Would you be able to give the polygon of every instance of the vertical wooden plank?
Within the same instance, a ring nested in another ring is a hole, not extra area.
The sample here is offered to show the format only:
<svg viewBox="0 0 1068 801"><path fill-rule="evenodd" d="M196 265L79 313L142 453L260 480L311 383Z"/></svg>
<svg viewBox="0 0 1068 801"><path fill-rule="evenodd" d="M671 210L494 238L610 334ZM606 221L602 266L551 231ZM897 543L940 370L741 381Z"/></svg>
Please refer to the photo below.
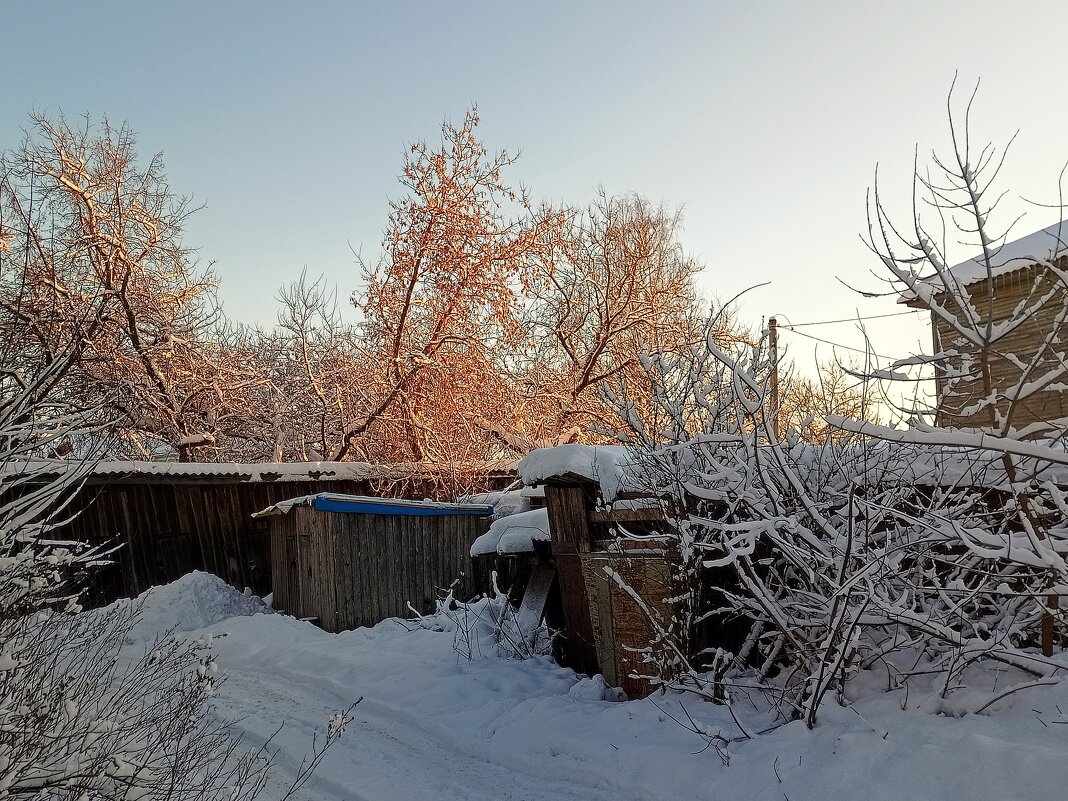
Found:
<svg viewBox="0 0 1068 801"><path fill-rule="evenodd" d="M433 612L436 595L434 570L435 552L440 542L440 531L433 518L425 518L422 527L422 549L420 563L420 574L418 583L421 593L419 608L422 614L428 614Z"/></svg>
<svg viewBox="0 0 1068 801"><path fill-rule="evenodd" d="M545 494L550 530L550 537L554 545L560 543L572 545L577 552L589 552L591 536L588 520L588 512L591 507L584 488L576 486L559 486L550 484L545 487Z"/></svg>
<svg viewBox="0 0 1068 801"><path fill-rule="evenodd" d="M595 641L590 612L590 603L585 590L583 573L579 555L575 553L560 553L554 548L564 621L563 664L581 672L593 675L599 672Z"/></svg>
<svg viewBox="0 0 1068 801"><path fill-rule="evenodd" d="M393 569L393 580L387 588L388 594L386 617L397 617L406 615L406 604L408 593L406 584L407 574L403 543L403 529L399 518L395 516L389 516L389 542L385 557Z"/></svg>
<svg viewBox="0 0 1068 801"><path fill-rule="evenodd" d="M300 603L300 572L298 539L299 535L299 528L303 519L298 510L292 510L287 516L288 520L285 531L285 547L287 568L285 573L286 579L286 596L288 600L287 611L294 615L299 616L298 612Z"/></svg>
<svg viewBox="0 0 1068 801"><path fill-rule="evenodd" d="M241 502L237 484L226 487L228 520L228 527L230 532L229 545L227 556L227 581L237 589L242 590L246 585L245 577L247 572L246 566L247 560L244 545L245 522L241 513Z"/></svg>
<svg viewBox="0 0 1068 801"><path fill-rule="evenodd" d="M187 486L180 488L185 504L188 508L188 516L191 532L199 547L203 569L213 571L210 567L212 558L212 544L205 512L205 492L202 488L195 486Z"/></svg>
<svg viewBox="0 0 1068 801"><path fill-rule="evenodd" d="M330 524L332 545L333 572L335 583L334 589L335 607L335 623L337 632L352 628L349 619L349 599L351 591L351 575L348 564L347 542L338 524L339 519L347 516L336 514L331 516Z"/></svg>
<svg viewBox="0 0 1068 801"><path fill-rule="evenodd" d="M396 593L397 581L397 565L393 550L393 540L396 533L396 526L390 517L376 515L378 539L378 546L375 550L375 558L382 567L382 575L383 581L378 582L378 612L375 623L390 616L393 605L393 598Z"/></svg>
<svg viewBox="0 0 1068 801"><path fill-rule="evenodd" d="M319 512L319 557L321 574L320 579L320 626L326 630L335 633L339 630L338 623L337 575L335 569L335 557L334 518L341 516L335 513Z"/></svg>
<svg viewBox="0 0 1068 801"><path fill-rule="evenodd" d="M397 599L407 595L404 585L405 573L403 565L403 552L402 533L396 517L390 516L385 518L388 521L386 547L383 554L383 560L389 565L391 572L391 580L385 587L385 607L383 611L384 617L398 617L400 604Z"/></svg>
<svg viewBox="0 0 1068 801"><path fill-rule="evenodd" d="M363 589L361 585L363 580L359 567L359 561L354 549L355 539L351 530L340 525L341 521L339 519L339 534L343 535L345 557L347 561L347 570L349 577L347 592L348 623L347 628L354 629L360 625L359 618L358 598Z"/></svg>
<svg viewBox="0 0 1068 801"><path fill-rule="evenodd" d="M386 536L382 520L379 515L359 515L358 517L361 529L362 557L365 561L372 580L368 587L368 625L373 625L384 618L383 587L390 581L389 565L384 560Z"/></svg>
<svg viewBox="0 0 1068 801"><path fill-rule="evenodd" d="M595 605L596 613L594 625L594 636L598 665L604 675L606 682L612 686L619 686L620 677L615 657L618 651L614 629L614 619L612 597L612 584L602 568L610 563L607 559L594 558L591 563L596 597Z"/></svg>
<svg viewBox="0 0 1068 801"><path fill-rule="evenodd" d="M445 528L438 526L437 536L433 546L433 576L436 593L440 596L445 596L448 592L452 577L448 573L446 554Z"/></svg>
<svg viewBox="0 0 1068 801"><path fill-rule="evenodd" d="M268 519L269 535L272 541L272 557L270 565L271 579L273 590L273 603L275 609L285 610L285 605L288 601L285 590L285 576L284 572L286 563L284 522L288 515L278 515Z"/></svg>
<svg viewBox="0 0 1068 801"><path fill-rule="evenodd" d="M212 485L199 487L198 508L199 521L202 527L199 537L205 562L205 569L224 578L225 573L220 572L223 561L221 556L222 542L222 533L219 521L219 487Z"/></svg>
<svg viewBox="0 0 1068 801"><path fill-rule="evenodd" d="M591 614L591 601L586 590L579 553L590 551L590 534L588 520L588 503L584 489L577 486L560 486L550 484L545 487L545 494L552 546L557 565L558 581L564 615L564 630L563 659L566 665L591 675L599 671Z"/></svg>
<svg viewBox="0 0 1068 801"><path fill-rule="evenodd" d="M425 518L413 516L409 517L397 517L400 527L403 552L401 562L405 570L404 582L405 596L402 603L398 605L401 617L410 618L413 614L409 606L419 611L422 604L421 600L422 590L419 582L421 569L421 563L424 540L422 529Z"/></svg>
<svg viewBox="0 0 1068 801"><path fill-rule="evenodd" d="M457 517L452 517L449 522L448 535L444 540L443 545L444 551L443 555L447 573L452 577L459 580L456 586L456 592L458 599L465 602L470 600L470 579L466 567L466 560L461 558L458 552L457 541L460 536L461 518Z"/></svg>
<svg viewBox="0 0 1068 801"><path fill-rule="evenodd" d="M119 491L117 501L117 510L121 516L123 534L120 539L125 553L124 563L129 580L126 590L130 597L138 595L142 590L142 569L140 565L140 559L132 533L132 517L129 498L126 492Z"/></svg>
<svg viewBox="0 0 1068 801"><path fill-rule="evenodd" d="M355 619L359 627L367 626L371 615L370 602L370 582L364 552L365 543L364 534L359 516L348 514L345 518L345 527L349 540L350 556L358 579L354 585L353 602Z"/></svg>
<svg viewBox="0 0 1068 801"><path fill-rule="evenodd" d="M367 562L366 554L368 546L367 536L364 526L363 516L349 515L347 519L351 540L350 544L360 580L358 586L358 592L355 596L356 611L360 626L369 626L373 615L372 589L374 577Z"/></svg>
<svg viewBox="0 0 1068 801"><path fill-rule="evenodd" d="M315 592L314 535L314 522L312 518L314 511L310 515L308 509L298 508L289 512L300 515L300 528L297 533L297 541L299 574L298 602L296 616L301 617L318 617L318 611Z"/></svg>

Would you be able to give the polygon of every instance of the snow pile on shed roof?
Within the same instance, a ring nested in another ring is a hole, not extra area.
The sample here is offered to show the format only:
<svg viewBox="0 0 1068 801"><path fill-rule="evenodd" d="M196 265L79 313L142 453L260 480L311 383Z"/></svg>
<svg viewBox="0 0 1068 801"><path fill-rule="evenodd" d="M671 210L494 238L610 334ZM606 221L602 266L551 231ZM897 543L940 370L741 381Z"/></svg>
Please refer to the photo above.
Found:
<svg viewBox="0 0 1068 801"><path fill-rule="evenodd" d="M554 478L579 478L588 480L599 484L605 500L610 502L627 489L627 480L637 465L633 452L623 446L594 446L578 444L569 444L554 447L534 450L519 463L519 474L525 485L535 485Z"/></svg>
<svg viewBox="0 0 1068 801"><path fill-rule="evenodd" d="M1068 237L1068 222L1059 222L1053 225L1016 240L994 247L991 257L991 272L993 276L1009 273L1037 262L1054 260L1068 249L1065 242ZM964 286L988 278L988 270L983 256L980 254L951 268L951 272L955 279Z"/></svg>
<svg viewBox="0 0 1068 801"><path fill-rule="evenodd" d="M494 520L488 532L477 538L471 548L470 554L474 557L496 554L508 555L534 552L534 541L546 541L550 539L548 512L546 508L539 508L506 516Z"/></svg>

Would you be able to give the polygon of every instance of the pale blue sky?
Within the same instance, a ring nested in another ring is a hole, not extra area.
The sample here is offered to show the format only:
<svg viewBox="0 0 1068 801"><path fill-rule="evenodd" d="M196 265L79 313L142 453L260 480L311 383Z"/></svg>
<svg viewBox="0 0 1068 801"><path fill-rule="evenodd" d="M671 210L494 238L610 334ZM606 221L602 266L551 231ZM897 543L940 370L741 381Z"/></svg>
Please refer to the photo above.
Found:
<svg viewBox="0 0 1068 801"><path fill-rule="evenodd" d="M745 297L744 314L751 319L777 313L797 322L897 311L892 301L864 301L837 284L836 276L871 287L867 274L879 266L857 241L865 219L864 195L878 161L891 196L902 203L908 196L913 147L945 144L945 96L955 69L966 88L982 77L974 133L999 143L1021 129L1005 172L1006 186L1035 199L1055 200L1057 175L1068 157L1068 110L1063 98L1063 34L1068 28L1068 4L1015 2L578 3L130 2L2 2L4 91L0 111L0 147L16 145L30 109L126 119L138 133L143 154L163 150L172 188L207 205L188 225L187 241L217 265L227 312L245 322L273 323L276 291L304 269L326 273L345 297L358 283L350 247L374 259L407 142L434 137L444 116L459 120L471 103L479 104L484 142L524 153L510 175L542 198L585 204L601 184L611 193L633 191L686 208L685 244L706 263L705 290L726 297L756 282L773 282ZM878 349L898 354L927 337L922 326L894 318L872 324ZM842 325L805 331L848 344L860 344L857 333ZM1050 211L1033 211L1016 229L1021 236L1055 220ZM813 342L785 334L799 358L811 353Z"/></svg>

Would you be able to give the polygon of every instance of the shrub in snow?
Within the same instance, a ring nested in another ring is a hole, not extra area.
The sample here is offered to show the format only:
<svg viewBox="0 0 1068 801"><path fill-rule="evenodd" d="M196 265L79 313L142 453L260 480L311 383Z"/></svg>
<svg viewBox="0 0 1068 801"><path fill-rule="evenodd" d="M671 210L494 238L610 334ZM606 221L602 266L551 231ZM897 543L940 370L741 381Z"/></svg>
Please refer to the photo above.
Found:
<svg viewBox="0 0 1068 801"><path fill-rule="evenodd" d="M522 626L516 609L510 603L508 597L497 588L495 572L493 594L465 603L456 600L451 589L444 598L437 601L435 613L416 618L420 628L452 633L454 640L454 650L461 659L468 661L488 656L523 659L551 653L552 634L543 622L532 628Z"/></svg>
<svg viewBox="0 0 1068 801"><path fill-rule="evenodd" d="M819 707L828 697L847 698L847 685L865 667L885 669L890 687L905 685L918 670L939 673L942 696L952 692L971 663L996 660L1044 679L1060 667L1037 651L1048 596L1068 589L1065 495L1052 479L1020 486L1019 475L1049 476L1050 459L1013 460L1016 473L1009 474L998 453L940 453L922 445L837 437L817 446L801 442L791 433L776 439L768 403L769 358L764 341L727 352L715 343L712 324L705 343L685 357L653 356L645 359L654 387L654 413L638 415L634 405L615 399L637 445L634 482L662 502L677 566L670 619L649 612L656 634L646 653L652 677L729 703L736 672L755 667L761 681L774 688L784 717L801 717L814 726ZM741 622L745 631L732 645L724 642L722 626ZM712 624L717 647L703 650L702 628Z"/></svg>
<svg viewBox="0 0 1068 801"><path fill-rule="evenodd" d="M100 432L83 424L88 414L73 414L54 407L47 401L52 378L64 365L55 364L32 381L0 381L0 798L97 799L252 799L262 789L269 764L267 749L249 753L230 737L225 723L213 723L202 713L220 678L207 641L168 636L147 642L136 654L130 646L140 605L127 601L87 613L78 610L79 576L102 562L106 554L56 536L73 496L92 465L92 458L46 462L39 457L54 451L87 449ZM312 753L296 779L303 781L344 727L333 723L326 739Z"/></svg>

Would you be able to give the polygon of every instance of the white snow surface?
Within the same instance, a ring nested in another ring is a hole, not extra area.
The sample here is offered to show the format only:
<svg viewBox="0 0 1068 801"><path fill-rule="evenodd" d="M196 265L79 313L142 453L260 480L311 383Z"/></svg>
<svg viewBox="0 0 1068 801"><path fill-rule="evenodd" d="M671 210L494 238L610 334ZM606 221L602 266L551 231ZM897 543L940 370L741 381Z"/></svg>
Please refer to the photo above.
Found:
<svg viewBox="0 0 1068 801"><path fill-rule="evenodd" d="M530 486L555 477L575 476L599 483L605 501L611 501L627 489L625 479L633 470L633 453L623 446L595 446L580 444L569 444L548 448L536 449L520 461L518 468L523 483Z"/></svg>
<svg viewBox="0 0 1068 801"><path fill-rule="evenodd" d="M470 550L471 556L481 556L494 554L507 555L534 552L534 541L548 541L550 537L548 514L546 507L515 513L494 520L487 532L476 539Z"/></svg>
<svg viewBox="0 0 1068 801"><path fill-rule="evenodd" d="M1016 271L1034 263L1055 260L1068 252L1068 221L1063 221L1015 240L1001 244L996 242L991 245L991 262L989 271L982 253L949 268L950 275L962 287L987 279ZM920 289L927 289L936 294L944 292L946 288L936 275L920 278ZM907 289L901 295L899 302L908 302L916 297L916 293Z"/></svg>
<svg viewBox="0 0 1068 801"><path fill-rule="evenodd" d="M1060 222L1000 246L995 243L991 248L991 272L995 276L1014 271L1036 262L1054 260L1068 249L1065 242L1068 237L1068 222ZM988 270L981 253L974 257L952 267L950 272L963 286L988 278Z"/></svg>
<svg viewBox="0 0 1068 801"><path fill-rule="evenodd" d="M362 696L353 723L295 798L304 801L440 800L477 801L760 799L1025 799L1062 797L1068 778L1064 733L1068 718L1068 682L1025 689L1005 697L983 714L959 715L968 691L959 691L946 702L914 685L910 694L883 691L887 676L876 671L859 683L867 688L850 707L827 704L814 731L795 721L745 740L725 708L678 695L659 694L641 701L609 702L599 680L582 678L544 658L506 659L490 653L465 661L454 652L454 627L444 615L415 625L392 619L373 627L334 635L284 615L265 615L255 602L205 574L194 574L143 596L142 636L177 626L197 638L209 633L226 679L213 702L213 716L234 720L233 731L256 747L277 731L277 773L264 797L279 799L310 744L313 731L323 732L330 716ZM758 692L734 702L740 722L755 733L769 725L766 703ZM733 738L726 751L728 766L704 740L671 719L688 716L706 730ZM1014 679L1007 671L982 673L984 697L991 697L991 681L1007 689Z"/></svg>
<svg viewBox="0 0 1068 801"><path fill-rule="evenodd" d="M214 574L195 570L168 585L151 588L134 600L119 600L116 605L136 605L140 610L130 638L148 641L169 631L180 632L196 631L233 618L242 618L258 614L273 614L273 610L261 599L248 592L240 593Z"/></svg>

